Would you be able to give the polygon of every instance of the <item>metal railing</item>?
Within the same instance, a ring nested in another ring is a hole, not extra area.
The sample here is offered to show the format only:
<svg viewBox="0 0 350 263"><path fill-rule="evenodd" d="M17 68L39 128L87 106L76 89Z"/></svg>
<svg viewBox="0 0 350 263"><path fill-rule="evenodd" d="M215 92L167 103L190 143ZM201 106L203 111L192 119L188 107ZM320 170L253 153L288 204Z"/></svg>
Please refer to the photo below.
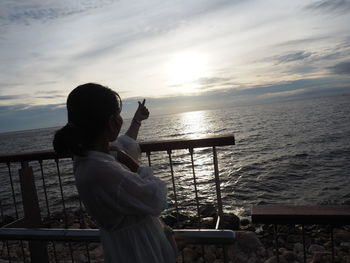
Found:
<svg viewBox="0 0 350 263"><path fill-rule="evenodd" d="M301 231L295 231L301 236L302 244L303 262L307 263L307 251L306 246L307 226L321 225L328 228L330 247L331 262L336 262L335 257L335 252L334 229L339 226L350 225L350 206L348 205L327 206L323 205L314 206L270 205L261 205L257 206L253 206L251 213L253 223L260 224L272 225L273 229L273 244L275 248L276 261L280 263L279 236L283 231L278 227L288 225L295 229L299 226Z"/></svg>
<svg viewBox="0 0 350 263"><path fill-rule="evenodd" d="M87 221L84 208L74 187L74 176L72 176L72 161L70 156L58 156L51 150L26 153L0 155L0 162L2 175L7 174L7 185L4 177L1 182L6 184L6 190L2 192L0 204L1 220L6 228L41 228L59 214L64 216L58 219L63 221L63 228L72 228L72 207L78 208L79 227L84 229L92 226ZM197 139L186 139L151 142L140 142L141 151L145 153L149 165L167 157L170 177L169 184L170 190L171 206L176 216L176 227L180 226L180 208L187 209L187 202L182 207L179 200L182 197L177 189L179 181L174 166L180 163L174 164L174 159L178 157L175 153L181 151L182 160L186 150L190 158L190 170L193 181L192 185L195 199L197 229L201 229L201 221L200 202L197 189L196 160L194 156L196 148L205 148L207 155L211 147L212 153L213 180L215 187L217 216L217 228L219 228L220 217L223 213L217 152L216 146L223 146L234 145L235 141L233 135L209 137ZM29 247L31 262L45 262L49 261L47 242L23 238L20 243L23 262L28 256L25 252ZM56 238L52 237L49 252L54 254L55 261L58 262L58 255L54 241L59 238L57 233ZM90 263L88 239L84 240L84 232L79 232L84 243L88 260ZM73 254L74 248L71 242L67 239L71 261L74 262ZM204 243L212 240L202 231L199 238ZM9 241L5 241L9 256L11 262ZM25 236L29 229L21 232ZM156 156L158 151L161 156ZM74 201L75 205L70 205Z"/></svg>

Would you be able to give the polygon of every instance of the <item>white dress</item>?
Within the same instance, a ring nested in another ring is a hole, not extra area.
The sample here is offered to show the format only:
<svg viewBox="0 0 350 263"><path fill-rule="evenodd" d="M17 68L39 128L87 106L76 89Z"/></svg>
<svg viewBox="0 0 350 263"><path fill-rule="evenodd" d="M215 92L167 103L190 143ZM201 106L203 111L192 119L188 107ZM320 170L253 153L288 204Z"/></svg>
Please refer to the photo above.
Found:
<svg viewBox="0 0 350 263"><path fill-rule="evenodd" d="M100 228L104 252L105 262L122 263L175 263L175 253L164 233L162 224L158 217L166 205L166 187L164 182L154 176L151 167L140 167L137 173L132 172L126 167L117 161L114 155L90 150L86 157L74 156L74 172L77 188L81 199L90 215L94 217ZM140 157L141 152L138 143L130 137L124 135L119 137L117 141L113 143L136 159Z"/></svg>

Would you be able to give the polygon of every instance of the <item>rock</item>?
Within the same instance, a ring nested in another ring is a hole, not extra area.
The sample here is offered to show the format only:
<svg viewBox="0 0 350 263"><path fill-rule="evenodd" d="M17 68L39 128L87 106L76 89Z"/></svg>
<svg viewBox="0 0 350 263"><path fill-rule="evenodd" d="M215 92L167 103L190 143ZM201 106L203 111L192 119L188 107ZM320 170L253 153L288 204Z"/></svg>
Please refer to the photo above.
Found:
<svg viewBox="0 0 350 263"><path fill-rule="evenodd" d="M236 248L235 248L228 250L228 256L230 260L235 263L245 263L249 260L246 254Z"/></svg>
<svg viewBox="0 0 350 263"><path fill-rule="evenodd" d="M254 252L255 253L257 252L259 248L263 247L262 243L260 241L255 233L251 232L236 231L237 242L236 243L239 248L240 249L245 253L249 255L250 254Z"/></svg>
<svg viewBox="0 0 350 263"><path fill-rule="evenodd" d="M302 236L300 235L291 234L287 236L286 242L289 243L295 243L300 242L298 243L302 242Z"/></svg>
<svg viewBox="0 0 350 263"><path fill-rule="evenodd" d="M294 246L293 251L296 253L303 253L304 249L303 244L299 243L295 243Z"/></svg>
<svg viewBox="0 0 350 263"><path fill-rule="evenodd" d="M316 252L320 252L325 251L325 248L323 246L315 244L313 244L308 248L308 252L311 254L315 253Z"/></svg>
<svg viewBox="0 0 350 263"><path fill-rule="evenodd" d="M218 248L217 246L216 251L216 257L219 258L223 257L224 252L223 249L224 248Z"/></svg>
<svg viewBox="0 0 350 263"><path fill-rule="evenodd" d="M283 237L278 237L277 242L278 242L278 246L280 247L284 247L285 245L285 241Z"/></svg>
<svg viewBox="0 0 350 263"><path fill-rule="evenodd" d="M250 225L249 225L245 227L241 227L240 229L246 231L255 232L256 234L256 228L254 226Z"/></svg>
<svg viewBox="0 0 350 263"><path fill-rule="evenodd" d="M176 216L172 215L167 215L163 217L162 218L163 222L167 225L171 227L172 227L177 223L177 219Z"/></svg>
<svg viewBox="0 0 350 263"><path fill-rule="evenodd" d="M350 246L350 242L341 242L340 245L342 247L348 248L349 250Z"/></svg>
<svg viewBox="0 0 350 263"><path fill-rule="evenodd" d="M347 255L343 257L342 262L345 263L350 263L350 255Z"/></svg>
<svg viewBox="0 0 350 263"><path fill-rule="evenodd" d="M55 243L55 245L56 253L61 254L59 253L63 253L66 248L65 244L61 243Z"/></svg>
<svg viewBox="0 0 350 263"><path fill-rule="evenodd" d="M240 226L240 221L239 217L233 214L224 214L222 218L220 223L223 229L239 230Z"/></svg>
<svg viewBox="0 0 350 263"><path fill-rule="evenodd" d="M328 252L315 252L312 260L312 263L331 263L332 261L332 257L330 253Z"/></svg>
<svg viewBox="0 0 350 263"><path fill-rule="evenodd" d="M183 252L184 257L185 261L185 262L189 262L193 261L196 257L196 254L191 248L185 247L182 252Z"/></svg>
<svg viewBox="0 0 350 263"><path fill-rule="evenodd" d="M217 215L217 212L215 206L212 204L208 204L201 206L199 210L200 215L203 217L213 217Z"/></svg>
<svg viewBox="0 0 350 263"><path fill-rule="evenodd" d="M206 262L212 262L216 259L216 255L212 253L208 253L207 255L206 253L204 257Z"/></svg>
<svg viewBox="0 0 350 263"><path fill-rule="evenodd" d="M247 262L248 263L256 263L257 261L256 256L252 256L252 258L251 256Z"/></svg>
<svg viewBox="0 0 350 263"><path fill-rule="evenodd" d="M80 229L80 224L79 223L75 223L71 225L70 228L75 229Z"/></svg>
<svg viewBox="0 0 350 263"><path fill-rule="evenodd" d="M259 249L258 247L257 253L256 253L258 257L263 258L265 258L267 254L267 252L265 248L264 247L260 247Z"/></svg>
<svg viewBox="0 0 350 263"><path fill-rule="evenodd" d="M77 261L80 263L84 263L88 262L88 260L86 256L86 255L83 254L79 254Z"/></svg>
<svg viewBox="0 0 350 263"><path fill-rule="evenodd" d="M330 241L328 241L324 243L324 247L328 249L331 249L332 245L332 242Z"/></svg>
<svg viewBox="0 0 350 263"><path fill-rule="evenodd" d="M346 242L350 242L350 232L342 229L336 229L334 232L334 239L337 241Z"/></svg>
<svg viewBox="0 0 350 263"><path fill-rule="evenodd" d="M284 251L282 255L288 262L291 262L298 261L298 257L297 256L294 252L290 251Z"/></svg>
<svg viewBox="0 0 350 263"><path fill-rule="evenodd" d="M245 218L241 219L240 222L241 226L248 226L250 223L249 219Z"/></svg>
<svg viewBox="0 0 350 263"><path fill-rule="evenodd" d="M264 262L265 263L277 263L278 261L277 262L277 258L278 257L274 256L272 257L271 257ZM279 256L279 263L288 263L288 262L283 256Z"/></svg>
<svg viewBox="0 0 350 263"><path fill-rule="evenodd" d="M204 228L211 229L215 228L215 226L214 219L211 217L205 217L207 218L202 218L201 227Z"/></svg>
<svg viewBox="0 0 350 263"><path fill-rule="evenodd" d="M204 249L204 253L207 254L214 254L216 251L216 246L214 245L208 245L210 246L205 246Z"/></svg>

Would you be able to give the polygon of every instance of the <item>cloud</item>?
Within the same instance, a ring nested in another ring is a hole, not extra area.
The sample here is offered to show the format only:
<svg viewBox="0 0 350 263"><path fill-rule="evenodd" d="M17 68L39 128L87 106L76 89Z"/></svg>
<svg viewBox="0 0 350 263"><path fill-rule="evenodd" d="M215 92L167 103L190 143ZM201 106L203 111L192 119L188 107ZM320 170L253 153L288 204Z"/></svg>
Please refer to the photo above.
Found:
<svg viewBox="0 0 350 263"><path fill-rule="evenodd" d="M59 90L46 90L44 91L38 91L34 94L58 94L63 92Z"/></svg>
<svg viewBox="0 0 350 263"><path fill-rule="evenodd" d="M308 44L315 43L325 40L329 39L329 37L327 36L318 36L316 37L304 38L291 40L282 42L277 44L277 46L288 46L295 47L295 46Z"/></svg>
<svg viewBox="0 0 350 263"><path fill-rule="evenodd" d="M311 52L303 51L296 51L284 55L280 55L271 57L263 60L271 60L276 61L276 64L280 64L292 62L299 61L303 60L312 56L312 54Z"/></svg>
<svg viewBox="0 0 350 263"><path fill-rule="evenodd" d="M20 99L25 97L25 95L3 95L5 96L0 96L0 101L9 100L15 100Z"/></svg>
<svg viewBox="0 0 350 263"><path fill-rule="evenodd" d="M55 99L60 98L64 98L67 96L61 95L50 95L52 96L46 95L48 96L36 96L36 98L43 99Z"/></svg>
<svg viewBox="0 0 350 263"><path fill-rule="evenodd" d="M41 1L33 0L31 1L23 0L21 1L6 1L1 3L0 20L0 24L4 25L13 24L30 24L31 22L38 21L45 22L56 19L84 12L88 10L102 7L115 1L112 0L96 1L81 0L77 1Z"/></svg>
<svg viewBox="0 0 350 263"><path fill-rule="evenodd" d="M230 80L230 78L214 77L210 77L212 78L201 78L196 81L197 82L202 85L221 84L223 84L221 83L226 82Z"/></svg>
<svg viewBox="0 0 350 263"><path fill-rule="evenodd" d="M350 75L350 62L342 62L340 63L339 63L331 67L330 68L331 71L336 74L343 75Z"/></svg>
<svg viewBox="0 0 350 263"><path fill-rule="evenodd" d="M323 1L318 1L313 3L306 6L306 9L315 11L319 11L327 13L327 14L331 12L338 14L344 14L350 11L350 1L348 0L321 0Z"/></svg>

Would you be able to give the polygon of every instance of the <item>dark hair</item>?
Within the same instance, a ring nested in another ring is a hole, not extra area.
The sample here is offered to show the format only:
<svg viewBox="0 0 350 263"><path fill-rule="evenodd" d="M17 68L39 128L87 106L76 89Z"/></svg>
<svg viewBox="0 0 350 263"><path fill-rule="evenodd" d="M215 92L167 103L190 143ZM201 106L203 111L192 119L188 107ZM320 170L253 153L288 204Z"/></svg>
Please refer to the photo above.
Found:
<svg viewBox="0 0 350 263"><path fill-rule="evenodd" d="M87 150L91 149L92 144L98 135L99 135L107 128L110 117L121 111L121 100L118 94L109 88L95 83L88 83L76 87L69 95L66 103L68 114L68 123L62 128L56 131L53 142L54 149L57 154L70 155L85 155Z"/></svg>

